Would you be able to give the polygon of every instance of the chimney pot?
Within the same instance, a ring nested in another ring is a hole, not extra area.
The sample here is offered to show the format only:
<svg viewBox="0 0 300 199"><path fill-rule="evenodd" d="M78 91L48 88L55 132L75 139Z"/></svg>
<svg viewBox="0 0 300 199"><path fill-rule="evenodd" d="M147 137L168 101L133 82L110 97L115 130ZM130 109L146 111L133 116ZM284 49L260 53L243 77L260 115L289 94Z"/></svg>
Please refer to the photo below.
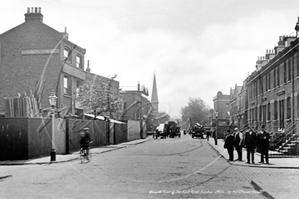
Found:
<svg viewBox="0 0 300 199"><path fill-rule="evenodd" d="M42 22L43 20L43 15L41 13L41 8L39 7L28 7L27 9L27 13L25 13L25 20L26 22L29 21L37 20Z"/></svg>

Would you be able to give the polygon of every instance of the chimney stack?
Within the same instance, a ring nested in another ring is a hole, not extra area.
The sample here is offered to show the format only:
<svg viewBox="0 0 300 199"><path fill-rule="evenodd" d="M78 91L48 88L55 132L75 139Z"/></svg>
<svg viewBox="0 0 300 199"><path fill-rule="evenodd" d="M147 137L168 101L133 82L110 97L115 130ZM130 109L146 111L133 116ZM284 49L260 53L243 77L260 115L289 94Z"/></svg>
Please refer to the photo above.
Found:
<svg viewBox="0 0 300 199"><path fill-rule="evenodd" d="M87 64L86 72L91 72L91 70L89 65L89 61L88 59Z"/></svg>
<svg viewBox="0 0 300 199"><path fill-rule="evenodd" d="M269 49L269 51L268 49L265 56L267 60L270 60L274 58L275 56L275 54L273 50Z"/></svg>
<svg viewBox="0 0 300 199"><path fill-rule="evenodd" d="M38 21L42 22L43 20L43 15L41 13L41 9L42 8L38 7L33 8L35 7L28 8L30 7L27 8L27 13L25 15L25 22L32 21Z"/></svg>

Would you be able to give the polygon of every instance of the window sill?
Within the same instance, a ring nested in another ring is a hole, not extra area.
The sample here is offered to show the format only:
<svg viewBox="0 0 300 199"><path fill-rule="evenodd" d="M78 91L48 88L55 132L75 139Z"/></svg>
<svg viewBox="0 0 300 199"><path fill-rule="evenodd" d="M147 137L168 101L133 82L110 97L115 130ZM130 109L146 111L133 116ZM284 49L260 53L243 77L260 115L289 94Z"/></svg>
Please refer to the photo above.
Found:
<svg viewBox="0 0 300 199"><path fill-rule="evenodd" d="M65 94L64 92L64 97L71 98L73 97L68 94Z"/></svg>

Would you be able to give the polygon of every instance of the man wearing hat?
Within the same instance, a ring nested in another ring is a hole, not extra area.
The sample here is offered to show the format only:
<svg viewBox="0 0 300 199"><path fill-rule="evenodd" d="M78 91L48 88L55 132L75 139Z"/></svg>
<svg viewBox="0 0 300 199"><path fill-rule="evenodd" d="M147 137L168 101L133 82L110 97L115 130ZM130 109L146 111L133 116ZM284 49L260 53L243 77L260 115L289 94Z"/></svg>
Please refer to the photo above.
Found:
<svg viewBox="0 0 300 199"><path fill-rule="evenodd" d="M265 161L266 164L269 164L268 150L269 148L269 140L271 137L269 133L265 129L265 125L262 125L262 133L260 137L261 141L260 139L261 145L261 162L259 163L264 163L264 159L265 159L266 163Z"/></svg>
<svg viewBox="0 0 300 199"><path fill-rule="evenodd" d="M224 148L226 148L228 152L229 156L229 161L233 161L234 159L234 136L232 132L229 131L231 130L227 130L227 135L225 139Z"/></svg>
<svg viewBox="0 0 300 199"><path fill-rule="evenodd" d="M256 144L256 134L253 130L248 128L249 129L246 129L245 139L245 143L247 151L247 162L245 163L250 164L250 155L251 157L251 161L254 165L255 164L254 159L254 155Z"/></svg>
<svg viewBox="0 0 300 199"><path fill-rule="evenodd" d="M242 146L243 136L241 132L240 132L238 128L235 128L234 130L235 134L234 139L235 137L235 148L238 154L238 161L242 161Z"/></svg>

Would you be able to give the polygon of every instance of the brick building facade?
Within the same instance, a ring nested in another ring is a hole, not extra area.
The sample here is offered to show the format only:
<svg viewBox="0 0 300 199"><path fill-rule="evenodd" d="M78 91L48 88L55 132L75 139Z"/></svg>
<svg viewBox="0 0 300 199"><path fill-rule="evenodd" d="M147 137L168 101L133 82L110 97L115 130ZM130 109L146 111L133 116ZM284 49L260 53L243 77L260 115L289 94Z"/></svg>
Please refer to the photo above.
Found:
<svg viewBox="0 0 300 199"><path fill-rule="evenodd" d="M148 99L147 93L146 93L141 89L139 85L137 90L133 90L121 91L120 93L124 98L125 103L123 108L123 112L122 119L125 120L139 120L143 117L150 115L154 111L153 107L151 103Z"/></svg>
<svg viewBox="0 0 300 199"><path fill-rule="evenodd" d="M230 122L232 125L236 125L242 128L246 126L256 127L260 128L264 124L268 130L274 132L283 131L290 128L294 125L298 126L299 118L299 46L298 29L296 29L296 36L280 36L278 43L272 50L267 50L266 55L259 57L256 63L256 70L243 81L243 86L235 86L235 88L230 90L230 96L224 96L220 91L214 99L214 111L220 113L219 118L224 116L224 111L226 108L226 103L229 103L230 118ZM298 22L296 26L298 28Z"/></svg>
<svg viewBox="0 0 300 199"><path fill-rule="evenodd" d="M266 125L268 129L274 132L287 127L293 123L298 122L299 116L299 38L288 36L279 37L278 45L272 50L267 50L267 54L263 57L260 57L256 64L257 70L252 73L246 80L248 103L248 124L251 126L257 126Z"/></svg>
<svg viewBox="0 0 300 199"><path fill-rule="evenodd" d="M41 97L41 103L40 110L50 106L48 98L51 92L55 91L58 98L57 107L69 107L72 114L81 114L83 110L74 103L73 104L76 91L86 80L91 80L95 78L101 78L111 83L111 92L119 94L119 82L90 72L89 66L85 69L85 57L86 50L78 45L68 40L68 34L65 28L64 32L60 32L43 23L43 16L41 12L41 8L29 8L25 14L25 22L1 34L0 35L0 100L0 113L4 113L4 105L3 98L16 97L19 93L23 94L25 92L28 94L35 92L37 83L40 79L40 83L44 82L44 88Z"/></svg>
<svg viewBox="0 0 300 199"><path fill-rule="evenodd" d="M259 57L256 63L256 70L245 79L241 88L236 86L230 93L230 99L229 103L230 107L231 125L237 125L242 129L245 127L251 127L259 131L264 124L267 131L271 132L270 147L270 155L284 157L294 155L299 156L299 40L298 36L299 24L299 20L295 28L296 32L296 36L280 36L278 43L272 50L267 50L266 55ZM224 97L220 91L214 99L214 111L219 112L226 107Z"/></svg>
<svg viewBox="0 0 300 199"><path fill-rule="evenodd" d="M68 106L72 108L72 97L78 85L85 80L84 61L84 57L86 50L68 40L68 32L60 32L50 27L43 23L43 16L41 12L41 8L29 8L25 14L25 22L5 32L0 35L0 87L0 112L4 112L4 107L3 98L8 97L15 97L20 93L27 93L34 92L37 81L42 77L42 82L44 79L44 85L43 94L41 98L41 108L50 107L48 96L55 90L58 98L58 107Z"/></svg>
<svg viewBox="0 0 300 199"><path fill-rule="evenodd" d="M215 96L213 100L214 104L214 117L216 116L215 114L218 113L218 119L221 120L229 120L229 113L228 115L230 108L229 110L230 99L230 95L226 95L219 91L216 96Z"/></svg>
<svg viewBox="0 0 300 199"><path fill-rule="evenodd" d="M147 131L151 129L151 123L152 125L155 114L154 116L154 110L155 110L152 104L148 99L148 91L143 89L142 87L141 89L139 84L137 90L133 90L121 91L120 93L124 98L124 105L121 119L124 120L136 120L141 121L142 117L144 119L142 120L146 126Z"/></svg>

